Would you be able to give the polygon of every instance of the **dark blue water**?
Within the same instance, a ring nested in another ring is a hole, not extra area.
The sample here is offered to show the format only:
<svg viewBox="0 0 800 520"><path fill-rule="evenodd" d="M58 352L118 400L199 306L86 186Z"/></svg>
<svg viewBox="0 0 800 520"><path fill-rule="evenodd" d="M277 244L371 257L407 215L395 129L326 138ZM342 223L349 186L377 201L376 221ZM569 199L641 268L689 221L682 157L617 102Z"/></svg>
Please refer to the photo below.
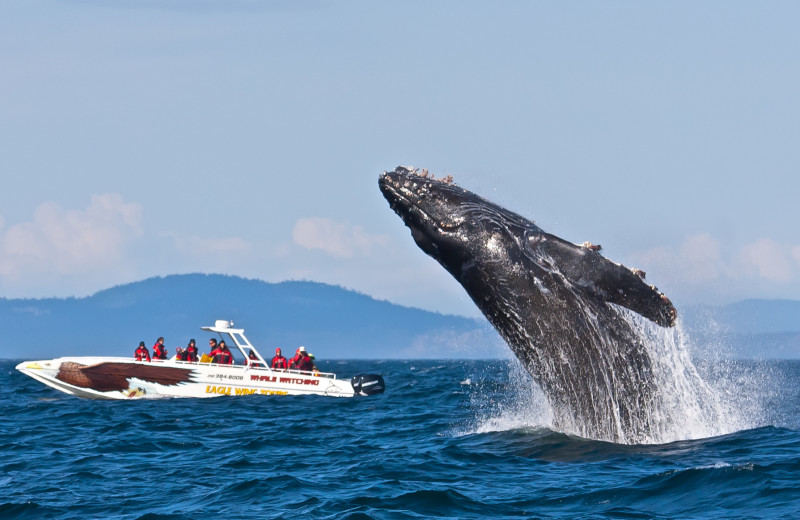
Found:
<svg viewBox="0 0 800 520"><path fill-rule="evenodd" d="M91 518L167 519L342 518L352 519L471 518L617 518L621 519L712 518L800 518L800 363L742 364L724 370L723 390L741 402L749 428L716 437L654 445L627 446L582 439L546 429L546 411L537 410L535 392L511 363L454 361L372 362L325 363L321 368L346 376L361 372L383 372L388 386L385 395L354 399L260 396L198 400L89 401L64 395L14 371L12 362L0 362L3 395L0 453L0 518L86 519Z"/></svg>

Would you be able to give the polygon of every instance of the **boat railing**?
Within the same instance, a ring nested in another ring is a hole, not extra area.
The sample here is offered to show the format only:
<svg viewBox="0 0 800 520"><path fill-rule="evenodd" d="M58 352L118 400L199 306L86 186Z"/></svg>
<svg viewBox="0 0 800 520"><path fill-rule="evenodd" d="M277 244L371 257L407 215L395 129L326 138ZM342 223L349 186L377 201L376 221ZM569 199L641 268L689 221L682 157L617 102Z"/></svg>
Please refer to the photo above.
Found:
<svg viewBox="0 0 800 520"><path fill-rule="evenodd" d="M256 366L253 364L246 365L234 364L223 364L210 362L192 361L187 361L172 359L172 361L178 364L210 366L217 367L226 367L244 369L255 370L273 373L319 377L331 379L336 379L337 377L335 373L329 373L317 371L305 371L293 369L275 369L268 367L260 366Z"/></svg>
<svg viewBox="0 0 800 520"><path fill-rule="evenodd" d="M268 367L260 366L248 365L250 370L256 370L282 374L290 374L320 377L336 379L336 374L317 371L305 371L294 369L277 369Z"/></svg>

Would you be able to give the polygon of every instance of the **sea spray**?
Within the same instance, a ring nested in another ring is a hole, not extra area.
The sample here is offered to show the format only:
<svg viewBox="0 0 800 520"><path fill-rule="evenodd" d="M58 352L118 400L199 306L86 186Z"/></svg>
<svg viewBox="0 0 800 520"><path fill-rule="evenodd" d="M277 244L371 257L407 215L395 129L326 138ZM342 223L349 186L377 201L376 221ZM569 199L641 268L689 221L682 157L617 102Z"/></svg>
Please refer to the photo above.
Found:
<svg viewBox="0 0 800 520"><path fill-rule="evenodd" d="M506 368L504 372L490 374L485 370L474 378L482 382L473 385L475 389L469 398L474 415L474 421L462 433L483 433L530 428L536 429L545 428L552 428L553 419L552 410L542 390L534 383L519 361L514 358L503 364Z"/></svg>
<svg viewBox="0 0 800 520"><path fill-rule="evenodd" d="M674 328L659 327L638 315L624 311L624 317L642 338L652 361L652 374L657 393L650 411L652 428L650 438L645 439L645 443L659 443L715 436L732 431L735 414L724 405L717 391L701 377L691 358L688 337L679 321Z"/></svg>
<svg viewBox="0 0 800 520"><path fill-rule="evenodd" d="M721 355L720 351L729 354L730 350L727 345L721 345L721 351L705 346L693 348L695 362L699 373L713 390L725 412L721 422L725 433L761 427L768 425L796 428L799 414L792 415L780 402L789 398L793 390L787 386L787 373L777 369L775 364L762 360L741 360Z"/></svg>
<svg viewBox="0 0 800 520"><path fill-rule="evenodd" d="M715 357L713 362L704 364L706 370L702 372L695 366L692 356L697 350L680 322L673 329L660 327L636 314L620 309L621 314L642 339L652 363L652 380L655 390L649 409L640 411L647 419L650 429L648 434L636 440L635 444L658 444L676 441L712 437L763 424L759 418L764 398L775 395L774 391L765 390L758 392L753 386L754 380L764 376L765 371L753 371L733 370L730 360ZM545 395L518 360L509 359L506 374L479 373L471 376L471 406L475 417L474 422L464 433L481 433L529 428L548 428L579 436L586 436L584 427L577 418L562 417L554 423L554 412ZM743 380L749 382L747 395L741 394ZM610 349L614 345L604 345Z"/></svg>

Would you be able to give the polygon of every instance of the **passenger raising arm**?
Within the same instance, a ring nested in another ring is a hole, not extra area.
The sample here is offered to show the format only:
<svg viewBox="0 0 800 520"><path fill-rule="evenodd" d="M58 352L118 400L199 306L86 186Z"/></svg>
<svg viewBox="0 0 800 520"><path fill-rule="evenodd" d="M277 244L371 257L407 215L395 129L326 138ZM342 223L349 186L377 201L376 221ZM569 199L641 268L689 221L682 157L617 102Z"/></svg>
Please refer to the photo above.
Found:
<svg viewBox="0 0 800 520"><path fill-rule="evenodd" d="M300 361L304 355L306 351L304 346L300 346L296 351L295 356L288 361L289 367L291 369L296 369L297 365Z"/></svg>
<svg viewBox="0 0 800 520"><path fill-rule="evenodd" d="M307 352L304 347L300 347L298 350L299 359L295 361L294 358L289 368L306 372L311 372L316 370L316 366L314 362Z"/></svg>

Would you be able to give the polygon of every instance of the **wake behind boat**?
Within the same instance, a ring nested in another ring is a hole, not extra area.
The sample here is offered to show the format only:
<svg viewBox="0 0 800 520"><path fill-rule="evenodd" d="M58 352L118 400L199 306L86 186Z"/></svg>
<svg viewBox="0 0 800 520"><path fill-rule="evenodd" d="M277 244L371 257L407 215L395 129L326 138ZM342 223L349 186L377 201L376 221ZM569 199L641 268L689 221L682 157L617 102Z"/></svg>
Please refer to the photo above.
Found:
<svg viewBox="0 0 800 520"><path fill-rule="evenodd" d="M235 396L242 395L318 395L340 397L383 393L385 386L382 376L374 374L357 375L348 380L342 380L332 373L272 369L262 356L244 335L244 329L235 329L232 322L217 319L214 326L200 327L204 330L227 336L246 360L256 358L245 365L236 365L181 361L174 357L168 360L139 361L125 357L62 357L51 360L25 361L16 366L17 370L51 387L71 395L94 399L108 399Z"/></svg>

